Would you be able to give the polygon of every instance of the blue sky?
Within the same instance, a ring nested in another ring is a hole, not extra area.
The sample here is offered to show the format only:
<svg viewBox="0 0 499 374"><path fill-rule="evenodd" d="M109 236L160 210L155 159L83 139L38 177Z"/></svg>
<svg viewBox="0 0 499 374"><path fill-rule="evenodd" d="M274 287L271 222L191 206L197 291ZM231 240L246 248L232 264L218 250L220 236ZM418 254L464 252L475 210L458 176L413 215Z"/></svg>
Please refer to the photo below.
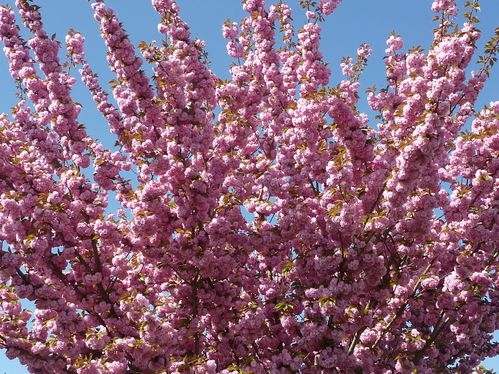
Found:
<svg viewBox="0 0 499 374"><path fill-rule="evenodd" d="M393 30L404 38L404 49L417 45L427 48L431 42L432 30L435 26L432 21L431 0L416 1L388 0L345 0L323 26L322 49L333 71L332 83L335 84L341 79L339 65L341 57L354 54L360 43L366 42L373 48L373 54L361 82L365 88L374 84L383 87L384 73L383 59L386 39ZM228 17L235 21L244 15L238 0L178 0L182 16L190 24L193 35L205 40L212 70L220 77L228 77L227 70L232 60L226 55L225 42L221 34L221 25ZM104 86L110 80L114 78L106 65L104 44L99 36L97 23L93 19L92 9L87 1L38 0L48 34L55 33L62 42L69 28L75 28L87 38L86 53L93 68L98 73ZM115 9L136 46L141 41L162 40L156 29L159 18L148 0L137 1L125 0L107 0L106 3ZM99 139L108 147L113 147L115 140L109 133L105 123L92 104L90 95L79 82L74 89L74 98L84 106L80 119L87 127L90 134ZM499 0L481 0L480 25L483 35L480 47L498 26ZM0 112L7 111L17 102L13 82L8 73L5 57L0 52ZM479 99L479 107L499 98L499 66L496 67ZM8 360L0 349L0 374L21 374L28 372L16 362ZM292 0L295 21L302 22L303 16L297 0ZM499 370L499 358L486 361L486 367ZM367 111L365 99L360 108ZM0 1L13 5L14 0ZM461 6L463 1L457 1Z"/></svg>

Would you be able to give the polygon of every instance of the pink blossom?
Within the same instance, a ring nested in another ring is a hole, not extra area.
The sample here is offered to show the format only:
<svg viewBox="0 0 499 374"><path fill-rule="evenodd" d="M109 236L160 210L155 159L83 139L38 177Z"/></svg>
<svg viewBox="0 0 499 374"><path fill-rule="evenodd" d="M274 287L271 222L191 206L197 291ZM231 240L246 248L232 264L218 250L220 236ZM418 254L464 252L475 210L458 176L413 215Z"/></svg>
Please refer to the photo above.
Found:
<svg viewBox="0 0 499 374"><path fill-rule="evenodd" d="M108 94L85 57L85 36L72 29L66 37L67 62L60 61L59 43L48 36L38 7L30 1L16 1L22 23L32 35L24 41L12 9L0 6L0 34L10 73L24 97L6 114L0 114L0 348L36 373L220 373L341 372L398 373L453 371L472 373L482 360L497 353L490 343L497 326L497 221L499 101L478 109L475 102L484 86L497 51L495 37L476 72L469 72L480 34L472 16L460 26L454 1L433 1L439 23L430 47L403 50L403 39L394 32L388 39L385 59L386 84L368 89L367 102L376 114L375 123L361 109L363 93L361 76L373 51L362 43L354 56L341 60L342 78L336 81L321 51L322 23L341 1L303 1L305 24L297 26L289 4L281 2L268 6L264 0L243 0L244 18L238 22L227 21L222 27L229 57L234 58L227 77L217 78L205 61L205 41L193 38L175 0L152 0L164 41L139 44L140 56L114 11L100 0L91 5L105 46L107 62L114 77ZM80 120L82 108L73 98L76 70L117 141L111 150L92 137ZM35 302L34 311L24 309L23 298Z"/></svg>

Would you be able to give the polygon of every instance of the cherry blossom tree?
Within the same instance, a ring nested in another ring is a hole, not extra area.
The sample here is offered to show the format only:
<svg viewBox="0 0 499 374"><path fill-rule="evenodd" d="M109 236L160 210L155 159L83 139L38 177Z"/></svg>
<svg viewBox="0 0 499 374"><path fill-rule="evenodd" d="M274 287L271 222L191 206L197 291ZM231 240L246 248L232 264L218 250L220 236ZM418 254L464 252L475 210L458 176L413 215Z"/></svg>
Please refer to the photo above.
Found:
<svg viewBox="0 0 499 374"><path fill-rule="evenodd" d="M476 51L478 0L468 1L460 14L454 0L434 0L436 27L430 47L404 50L401 37L393 33L386 42L386 87L369 89L365 95L378 123L359 111L359 79L372 50L361 44L355 57L342 60L343 77L337 85L330 84L331 72L320 51L321 22L338 7L340 0L300 1L308 20L299 29L292 19L292 9L284 0L271 5L262 0L242 0L246 16L239 23L228 21L222 26L228 53L234 60L228 81L217 78L207 66L204 41L192 38L174 0L151 1L162 20L158 27L164 41L139 44L140 58L113 10L100 1L91 4L107 50L107 62L115 77L108 95L85 57L84 36L74 29L65 36L65 48L45 31L38 6L29 0L16 0L17 11L31 36L23 40L13 8L0 7L0 38L21 98L11 112L0 117L0 346L34 373L478 373L481 360L499 353L491 335L499 326L498 312L499 100L479 110L474 105L496 59L499 31L487 43L484 51ZM81 78L117 140L115 149L107 149L90 135L78 119L82 107L72 98L71 87ZM111 214L107 211L110 196L115 196L121 207ZM34 301L34 311L23 309L21 300ZM470 69L477 56L478 69ZM146 62L153 72L145 74Z"/></svg>

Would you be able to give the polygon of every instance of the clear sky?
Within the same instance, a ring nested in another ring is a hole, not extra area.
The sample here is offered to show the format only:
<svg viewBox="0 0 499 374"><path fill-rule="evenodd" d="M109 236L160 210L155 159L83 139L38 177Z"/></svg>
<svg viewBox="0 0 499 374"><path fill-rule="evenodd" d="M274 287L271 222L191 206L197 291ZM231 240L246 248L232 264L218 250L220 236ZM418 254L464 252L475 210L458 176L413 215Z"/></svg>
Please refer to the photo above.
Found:
<svg viewBox="0 0 499 374"><path fill-rule="evenodd" d="M386 39L393 30L404 38L404 49L417 45L427 48L431 42L432 32L435 25L432 21L431 0L416 1L404 0L345 0L323 25L322 50L333 71L332 84L336 84L341 79L339 65L341 57L354 54L360 43L367 42L374 51L361 82L365 88L374 84L383 87L384 77L383 59ZM106 65L104 44L99 36L97 24L94 20L90 4L84 0L38 0L48 35L55 33L62 42L70 27L79 31L87 38L86 53L93 68L99 75L104 86L114 78ZM227 78L231 59L226 55L225 42L221 34L221 25L228 17L237 22L243 15L239 0L176 0L181 8L181 14L191 27L193 35L205 40L212 69L219 77ZM107 4L114 8L136 46L141 41L162 40L156 26L160 18L154 11L149 0L106 0ZM74 99L84 107L79 120L86 125L89 133L103 142L106 147L113 147L115 140L110 134L101 116L92 105L91 96L79 82L74 89ZM495 27L499 26L499 0L481 0L480 25L483 35L479 48L493 34ZM6 112L17 102L13 82L9 75L4 55L0 52L0 112ZM499 64L491 74L488 82L479 99L479 107L499 98ZM0 374L23 374L28 372L16 361L9 361L0 349ZM287 1L295 7L294 20L300 23L304 18L297 0ZM485 361L487 367L499 371L499 358ZM365 100L359 107L368 112ZM0 0L13 6L14 0ZM465 0L458 0L461 7Z"/></svg>

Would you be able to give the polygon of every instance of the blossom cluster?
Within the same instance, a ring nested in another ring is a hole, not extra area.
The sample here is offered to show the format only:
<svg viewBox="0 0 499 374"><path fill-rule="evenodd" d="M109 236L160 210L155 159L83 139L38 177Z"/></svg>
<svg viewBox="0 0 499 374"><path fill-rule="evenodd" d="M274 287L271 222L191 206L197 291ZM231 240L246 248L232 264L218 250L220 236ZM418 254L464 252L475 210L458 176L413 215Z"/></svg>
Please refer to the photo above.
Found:
<svg viewBox="0 0 499 374"><path fill-rule="evenodd" d="M372 50L362 43L355 56L341 60L342 79L335 85L320 49L321 22L340 5L340 0L301 1L306 20L301 28L294 27L291 7L283 1L267 6L265 0L242 0L245 17L239 22L228 21L221 27L232 62L229 80L216 77L207 64L203 41L193 38L175 0L152 0L160 19L161 44L141 42L136 50L114 11L101 0L91 3L106 48L109 68L115 75L108 94L85 56L85 36L73 29L66 34L66 61L60 55L60 44L46 33L39 8L29 0L16 0L17 10L31 37L23 40L13 8L0 6L0 40L22 98L9 114L0 114L0 345L10 358L17 358L33 373L364 373L481 372L480 361L499 353L491 335L499 328L498 300L499 100L478 111L474 106L499 50L499 34L490 39L475 72L470 69L480 34L476 24L477 1L468 2L463 24L458 23L455 0L434 0L432 8L439 23L430 48L405 49L402 37L394 33L386 39L386 89L368 89L366 100L380 121L376 126L358 109L360 78ZM107 149L91 136L78 118L82 107L73 100L71 66L76 69L117 142L117 149ZM109 214L109 198L117 199L120 209ZM34 310L23 309L21 300L34 302Z"/></svg>

